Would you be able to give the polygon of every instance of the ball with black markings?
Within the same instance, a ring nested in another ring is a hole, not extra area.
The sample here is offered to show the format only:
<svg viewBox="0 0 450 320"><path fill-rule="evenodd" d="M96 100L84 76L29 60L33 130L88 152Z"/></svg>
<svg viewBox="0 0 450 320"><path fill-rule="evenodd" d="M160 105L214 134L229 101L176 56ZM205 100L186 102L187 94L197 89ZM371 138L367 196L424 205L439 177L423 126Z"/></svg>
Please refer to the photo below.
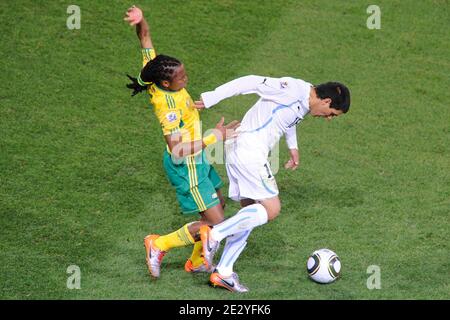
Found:
<svg viewBox="0 0 450 320"><path fill-rule="evenodd" d="M307 271L309 276L313 281L324 284L332 282L339 278L341 270L341 263L339 258L336 253L328 249L320 249L313 252L309 257L307 261Z"/></svg>

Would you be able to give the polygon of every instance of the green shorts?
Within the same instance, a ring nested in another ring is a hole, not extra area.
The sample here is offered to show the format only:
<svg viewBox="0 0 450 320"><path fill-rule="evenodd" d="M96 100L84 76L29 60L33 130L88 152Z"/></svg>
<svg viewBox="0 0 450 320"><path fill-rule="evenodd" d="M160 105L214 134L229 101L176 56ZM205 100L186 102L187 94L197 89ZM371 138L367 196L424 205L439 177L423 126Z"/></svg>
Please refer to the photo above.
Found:
<svg viewBox="0 0 450 320"><path fill-rule="evenodd" d="M209 163L206 158L204 151L195 156L184 157L183 161L173 161L171 156L165 149L163 163L168 178L170 182L176 189L176 196L183 214L193 214L205 211L207 209L215 206L220 203L216 190L222 187L223 183L216 171Z"/></svg>

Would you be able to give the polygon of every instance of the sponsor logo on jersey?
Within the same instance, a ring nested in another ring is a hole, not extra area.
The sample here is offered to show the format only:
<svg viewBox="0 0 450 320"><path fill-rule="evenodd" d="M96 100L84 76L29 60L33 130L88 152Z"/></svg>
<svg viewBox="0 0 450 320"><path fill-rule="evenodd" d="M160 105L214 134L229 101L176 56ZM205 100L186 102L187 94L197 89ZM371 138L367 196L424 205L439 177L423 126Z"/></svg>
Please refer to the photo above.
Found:
<svg viewBox="0 0 450 320"><path fill-rule="evenodd" d="M288 82L286 81L282 81L284 82L280 82L281 89L283 89L287 87L288 86Z"/></svg>

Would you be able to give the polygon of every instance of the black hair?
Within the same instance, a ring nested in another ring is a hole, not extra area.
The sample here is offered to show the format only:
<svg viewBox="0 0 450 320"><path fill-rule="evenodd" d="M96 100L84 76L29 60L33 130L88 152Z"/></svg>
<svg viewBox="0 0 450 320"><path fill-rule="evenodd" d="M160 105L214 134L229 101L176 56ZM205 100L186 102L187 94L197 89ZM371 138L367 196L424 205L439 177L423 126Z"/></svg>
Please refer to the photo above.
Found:
<svg viewBox="0 0 450 320"><path fill-rule="evenodd" d="M159 55L154 59L149 61L140 72L139 79L132 77L127 74L127 77L133 82L126 85L128 88L133 90L132 96L133 96L147 89L147 83L153 83L161 87L161 82L165 80L170 81L172 80L176 68L183 64L175 58L169 56L163 55Z"/></svg>
<svg viewBox="0 0 450 320"><path fill-rule="evenodd" d="M350 91L345 85L338 82L328 82L315 86L317 96L321 99L330 98L331 102L330 107L338 110L342 110L344 114L349 110L350 104Z"/></svg>

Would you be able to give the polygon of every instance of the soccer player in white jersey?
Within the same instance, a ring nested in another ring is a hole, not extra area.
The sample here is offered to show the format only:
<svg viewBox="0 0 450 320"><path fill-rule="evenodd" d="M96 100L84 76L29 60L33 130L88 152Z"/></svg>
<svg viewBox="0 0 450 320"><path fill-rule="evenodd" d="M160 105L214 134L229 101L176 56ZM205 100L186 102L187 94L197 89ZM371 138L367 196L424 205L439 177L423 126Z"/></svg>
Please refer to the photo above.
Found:
<svg viewBox="0 0 450 320"><path fill-rule="evenodd" d="M247 244L247 238L253 229L276 218L280 212L281 207L275 178L271 171L268 160L269 152L284 134L292 158L286 163L285 168L296 169L299 161L296 133L296 125L308 114L329 119L348 112L350 104L350 92L345 85L335 82L329 82L315 86L302 80L288 77L280 78L272 78L252 75L239 78L220 86L213 91L203 93L200 101L195 102L197 109L209 108L227 98L241 94L256 94L261 97L248 111L241 122L240 133L233 143L227 145L225 150L226 168L229 179L229 197L236 201L240 201L242 209L233 216L212 228L205 226L200 229L202 241L208 245L203 248L205 263L210 266L220 241L226 238L226 243L220 260L215 271L210 277L210 282L215 286L220 286L234 292L245 292L249 289L241 284L237 275L233 270L233 265Z"/></svg>

